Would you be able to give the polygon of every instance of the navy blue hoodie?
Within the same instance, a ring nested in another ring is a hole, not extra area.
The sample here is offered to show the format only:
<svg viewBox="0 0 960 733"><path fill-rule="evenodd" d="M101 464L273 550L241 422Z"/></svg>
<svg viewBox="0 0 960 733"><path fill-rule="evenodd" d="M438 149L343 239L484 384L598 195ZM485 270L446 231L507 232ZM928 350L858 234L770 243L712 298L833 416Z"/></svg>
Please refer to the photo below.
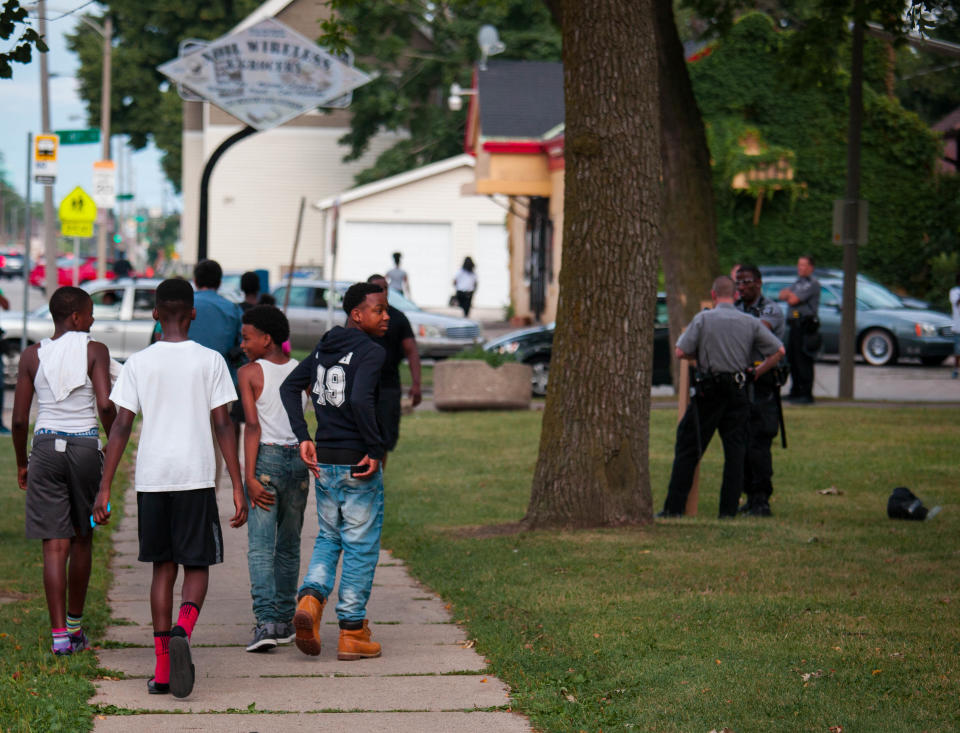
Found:
<svg viewBox="0 0 960 733"><path fill-rule="evenodd" d="M318 448L358 451L381 461L385 451L375 412L381 367L385 358L385 351L362 330L336 326L324 335L309 357L300 362L280 386L280 396L294 433L300 442L309 440L309 431L302 413L301 395L306 387L311 386L311 395L317 418L316 444Z"/></svg>

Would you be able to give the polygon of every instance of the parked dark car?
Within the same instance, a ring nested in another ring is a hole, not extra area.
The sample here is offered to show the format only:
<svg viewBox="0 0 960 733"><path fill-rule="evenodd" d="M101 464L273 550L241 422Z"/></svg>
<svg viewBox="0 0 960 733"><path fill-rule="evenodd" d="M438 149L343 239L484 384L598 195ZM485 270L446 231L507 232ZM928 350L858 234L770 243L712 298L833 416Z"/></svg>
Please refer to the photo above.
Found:
<svg viewBox="0 0 960 733"><path fill-rule="evenodd" d="M937 311L907 307L898 296L871 280L857 277L856 350L867 364L877 366L892 365L901 357L914 357L929 367L937 365L953 352L952 319ZM821 324L820 330L823 340L822 355L838 355L842 309L843 275L815 274L821 284L821 296L818 316ZM768 274L768 268L761 268L763 275L763 294L775 301L781 289L793 283L796 278L795 274ZM786 314L787 303L780 303Z"/></svg>
<svg viewBox="0 0 960 733"><path fill-rule="evenodd" d="M532 382L532 391L535 396L545 396L547 387L555 324L551 323L546 325L530 327L511 332L484 345L485 350L505 354L512 354L519 362L531 365L533 369ZM659 294L656 307L653 353L653 371L652 380L654 385L668 385L672 383L670 368L672 355L670 346L666 298L665 294Z"/></svg>

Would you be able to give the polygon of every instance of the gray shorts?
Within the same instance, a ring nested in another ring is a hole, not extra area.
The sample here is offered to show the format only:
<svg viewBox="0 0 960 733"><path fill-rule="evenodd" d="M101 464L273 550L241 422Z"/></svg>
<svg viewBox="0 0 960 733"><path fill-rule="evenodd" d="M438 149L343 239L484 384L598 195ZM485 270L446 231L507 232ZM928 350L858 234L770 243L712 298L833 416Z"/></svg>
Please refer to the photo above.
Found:
<svg viewBox="0 0 960 733"><path fill-rule="evenodd" d="M89 520L102 475L103 457L98 438L46 434L34 436L29 460L25 512L25 527L27 539L67 539L78 535L85 536L92 531Z"/></svg>

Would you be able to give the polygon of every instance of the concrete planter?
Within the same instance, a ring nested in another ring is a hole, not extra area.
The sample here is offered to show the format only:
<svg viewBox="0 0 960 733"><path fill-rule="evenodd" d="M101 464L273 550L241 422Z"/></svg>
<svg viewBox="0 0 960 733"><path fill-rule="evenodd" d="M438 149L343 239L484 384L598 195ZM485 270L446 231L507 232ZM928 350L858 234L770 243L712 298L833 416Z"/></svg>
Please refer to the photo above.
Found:
<svg viewBox="0 0 960 733"><path fill-rule="evenodd" d="M494 368L479 360L443 360L434 366L434 402L437 410L472 410L493 409L498 410L529 409L531 401L531 367L525 364L509 363Z"/></svg>

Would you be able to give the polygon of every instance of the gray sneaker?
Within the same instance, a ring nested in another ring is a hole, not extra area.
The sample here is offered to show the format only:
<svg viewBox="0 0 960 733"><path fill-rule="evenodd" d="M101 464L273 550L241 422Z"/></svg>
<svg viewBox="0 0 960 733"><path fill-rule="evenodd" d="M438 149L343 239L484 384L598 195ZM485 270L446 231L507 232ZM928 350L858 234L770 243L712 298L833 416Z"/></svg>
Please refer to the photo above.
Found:
<svg viewBox="0 0 960 733"><path fill-rule="evenodd" d="M289 644L296 638L296 630L292 623L288 622L278 622L271 625L273 628L273 637L277 644Z"/></svg>
<svg viewBox="0 0 960 733"><path fill-rule="evenodd" d="M74 634L69 635L72 653L76 653L90 649L89 639L82 630L78 634L74 635Z"/></svg>
<svg viewBox="0 0 960 733"><path fill-rule="evenodd" d="M245 649L249 652L265 652L277 647L277 642L272 633L272 624L258 624L254 629L253 639Z"/></svg>

